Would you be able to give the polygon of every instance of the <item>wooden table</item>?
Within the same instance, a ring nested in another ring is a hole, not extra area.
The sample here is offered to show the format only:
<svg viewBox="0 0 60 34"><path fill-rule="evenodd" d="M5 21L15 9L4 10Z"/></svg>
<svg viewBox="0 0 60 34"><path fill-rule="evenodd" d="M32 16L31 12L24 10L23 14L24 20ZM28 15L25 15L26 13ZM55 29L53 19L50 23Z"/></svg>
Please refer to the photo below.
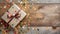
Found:
<svg viewBox="0 0 60 34"><path fill-rule="evenodd" d="M30 23L30 26L60 26L59 24L60 24L60 18L59 18L60 16L59 16L60 14L59 14L60 13L58 9L59 9L59 6L60 6L59 4L53 4L53 5L51 4L49 5L47 4L47 5L43 5L43 4L33 4L32 6L31 4L28 3L28 4L26 4L25 6L24 5L18 3L17 5L23 10L27 13L27 16L22 20L23 23L28 23L29 24ZM57 14L57 16L55 15L55 18L54 15L49 17L49 16L47 17L47 15L49 15L50 14L52 15L52 14L56 14L54 12L50 12L50 11L55 11L56 10L58 13L56 13ZM0 9L1 11L0 11L0 15L3 15L3 13L5 13L5 11L7 11L8 9L6 8L6 9L4 9L4 11L2 11L2 9ZM12 5L12 4L9 4L9 5ZM58 6L58 8L56 8ZM46 21L44 21L46 19ZM51 13L53 13L51 14ZM55 21L57 21L55 22ZM1 5L1 4L0 4ZM6 4L7 5L7 4ZM3 5L4 6L4 5ZM57 22L57 23L56 23Z"/></svg>

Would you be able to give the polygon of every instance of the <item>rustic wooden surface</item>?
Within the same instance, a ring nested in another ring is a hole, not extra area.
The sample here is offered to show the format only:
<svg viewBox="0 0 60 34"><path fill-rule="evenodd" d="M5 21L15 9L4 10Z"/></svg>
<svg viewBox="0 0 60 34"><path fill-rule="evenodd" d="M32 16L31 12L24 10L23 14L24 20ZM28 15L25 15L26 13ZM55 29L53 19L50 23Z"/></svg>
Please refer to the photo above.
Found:
<svg viewBox="0 0 60 34"><path fill-rule="evenodd" d="M60 24L60 18L59 17L60 17L60 14L59 14L59 16L57 16L57 20L56 20L56 18L53 17L54 19L51 18L48 18L48 20L45 21L45 22L43 22L45 17L44 16L45 16L46 11L48 10L49 11L50 10L49 7L54 7L57 4L43 5L43 4L33 4L32 5L28 3L26 4L25 4L25 7L24 4L19 4L19 3L17 4L21 9L24 10L27 14L27 16L22 20L23 23L28 23L28 25L30 25L30 26L60 26L59 24ZM2 16L11 7L3 8L5 5L12 5L12 4L5 4L4 2L3 4L0 4L0 16ZM44 12L42 14L41 12L38 12L40 9L44 9L45 6L48 9ZM57 22L57 25L56 25L56 23L54 23L54 20L59 21L59 22ZM57 6L60 6L58 3ZM60 11L58 9L59 13L60 13ZM1 7L2 7L2 10ZM53 9L54 10L54 8ZM47 7L48 6L48 7ZM48 12L49 13L49 12ZM51 12L52 13L52 12ZM50 19L50 20L49 19ZM48 20L49 20L49 21Z"/></svg>
<svg viewBox="0 0 60 34"><path fill-rule="evenodd" d="M51 7L51 6L54 7L55 6L55 4L54 5L33 4L31 5L31 4L27 4L25 6L21 4L16 4L23 10L27 13L27 16L22 20L22 24L25 24L28 23L29 26L54 26L55 25L55 26L60 26L59 24L60 24L60 22L58 22L58 25L55 24L53 20L56 20L56 19L53 17L52 18L48 18L48 19L51 19L50 21L47 20L45 22L42 21L44 20L44 16L46 15L44 13L46 13L46 12L40 13L38 11L40 11L40 9L43 9L45 6L47 9L49 9L47 6ZM3 4L0 4L0 18L11 7L12 4L5 4L4 2ZM14 28L15 31L17 31L16 33L18 34L18 30L19 30L20 24L18 24L16 28ZM6 32L6 30L2 29L2 34L9 34ZM11 6L6 8L3 8L6 5ZM60 15L59 16L57 16L58 18L57 20L59 20L60 21ZM59 7L60 5L58 4ZM60 13L60 10L59 13ZM53 19L54 18L54 19ZM48 22L47 21L48 21ZM57 22L56 22L57 23Z"/></svg>

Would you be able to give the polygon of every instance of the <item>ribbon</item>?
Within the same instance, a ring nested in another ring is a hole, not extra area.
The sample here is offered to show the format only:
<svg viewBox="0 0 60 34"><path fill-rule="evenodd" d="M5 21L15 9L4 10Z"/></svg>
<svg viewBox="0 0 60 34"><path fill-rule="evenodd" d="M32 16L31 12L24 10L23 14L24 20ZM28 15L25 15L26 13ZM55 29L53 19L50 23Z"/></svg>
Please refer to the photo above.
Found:
<svg viewBox="0 0 60 34"><path fill-rule="evenodd" d="M14 17L18 19L20 16L19 12L20 10L15 14L11 14L9 11L7 17L10 18L14 18ZM15 12L16 12L16 11L15 10Z"/></svg>

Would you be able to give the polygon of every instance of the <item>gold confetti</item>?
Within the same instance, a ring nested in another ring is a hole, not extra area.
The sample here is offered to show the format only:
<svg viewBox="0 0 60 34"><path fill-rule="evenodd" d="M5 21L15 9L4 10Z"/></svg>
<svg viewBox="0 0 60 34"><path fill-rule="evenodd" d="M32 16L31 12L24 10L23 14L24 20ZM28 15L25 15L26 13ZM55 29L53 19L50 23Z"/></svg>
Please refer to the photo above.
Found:
<svg viewBox="0 0 60 34"><path fill-rule="evenodd" d="M6 8L6 6L3 7Z"/></svg>

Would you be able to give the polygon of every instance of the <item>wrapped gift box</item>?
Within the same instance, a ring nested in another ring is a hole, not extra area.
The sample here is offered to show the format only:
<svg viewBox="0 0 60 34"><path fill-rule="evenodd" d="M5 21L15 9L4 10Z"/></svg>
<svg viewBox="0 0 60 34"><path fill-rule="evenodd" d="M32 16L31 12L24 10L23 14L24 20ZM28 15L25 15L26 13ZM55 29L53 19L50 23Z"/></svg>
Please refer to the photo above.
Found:
<svg viewBox="0 0 60 34"><path fill-rule="evenodd" d="M14 3L8 11L9 13L13 15L13 18L9 18L7 17L8 13L6 11L5 13L1 18L12 27L14 28L26 15L26 13L22 10L15 4ZM15 16L18 12L20 16L21 17L16 18L16 16Z"/></svg>
<svg viewBox="0 0 60 34"><path fill-rule="evenodd" d="M10 26L14 28L26 15L26 13L22 10L19 12L21 15L18 19L14 17L9 24L10 24Z"/></svg>
<svg viewBox="0 0 60 34"><path fill-rule="evenodd" d="M7 12L5 12L3 16L1 18L7 23L13 18L7 18Z"/></svg>

